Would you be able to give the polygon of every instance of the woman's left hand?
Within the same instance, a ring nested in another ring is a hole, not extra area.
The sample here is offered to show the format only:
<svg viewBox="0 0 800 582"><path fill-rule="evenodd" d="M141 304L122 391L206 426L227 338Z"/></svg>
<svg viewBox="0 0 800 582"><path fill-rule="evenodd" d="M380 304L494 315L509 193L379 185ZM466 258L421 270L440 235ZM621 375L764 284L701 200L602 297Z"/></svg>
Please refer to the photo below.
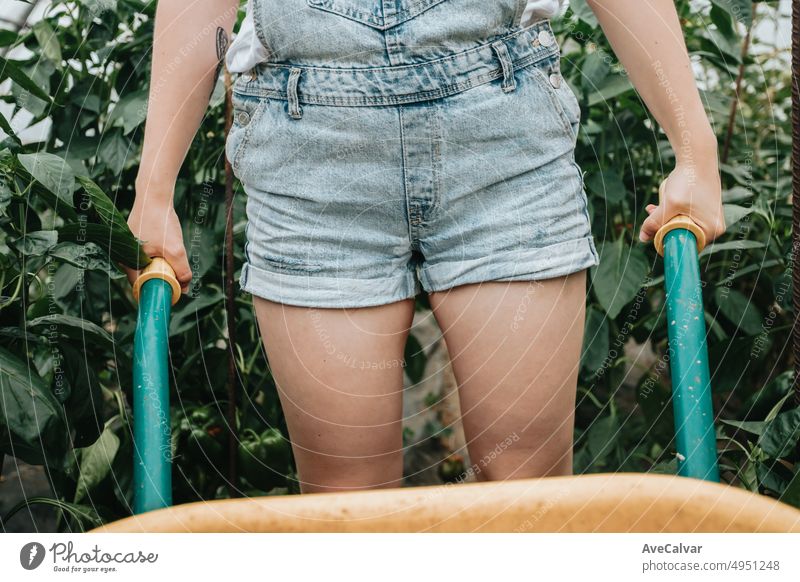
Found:
<svg viewBox="0 0 800 582"><path fill-rule="evenodd" d="M721 186L720 177L716 164L709 164L706 169L699 164L688 167L679 163L665 180L663 196L658 205L650 204L646 208L649 215L642 224L639 237L642 242L651 242L660 227L678 214L688 215L704 232L708 243L725 233L727 227L725 222L721 196Z"/></svg>

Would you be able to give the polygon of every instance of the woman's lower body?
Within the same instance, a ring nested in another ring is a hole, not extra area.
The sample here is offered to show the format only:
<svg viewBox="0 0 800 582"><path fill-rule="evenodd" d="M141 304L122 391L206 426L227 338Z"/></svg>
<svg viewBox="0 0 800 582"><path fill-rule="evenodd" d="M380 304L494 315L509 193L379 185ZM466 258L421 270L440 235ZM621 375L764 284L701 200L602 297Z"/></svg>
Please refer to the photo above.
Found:
<svg viewBox="0 0 800 582"><path fill-rule="evenodd" d="M480 481L571 474L573 414L584 323L585 270L566 276L532 282L493 282L470 284L430 294L432 312L443 332L458 385L464 432L471 460L489 459L475 475ZM413 299L382 306L351 309L320 309L288 306L254 296L256 314L290 434L301 487L304 492L400 486L403 474L401 424L404 349L414 309ZM500 444L502 453L493 453Z"/></svg>
<svg viewBox="0 0 800 582"><path fill-rule="evenodd" d="M506 441L511 443L478 473L480 479L504 479L569 473L576 383L583 334L586 269L598 263L580 170L573 159L581 110L560 71L559 56L546 20L502 40L435 62L441 96L407 100L432 75L422 66L389 86L402 103L388 99L382 78L362 80L363 70L275 67L236 83L234 124L227 153L248 195L246 259L239 282L252 295L262 335L287 421L303 492L400 485L402 477L402 423L403 354L418 291L427 291L455 370L470 457L478 460ZM287 79L286 91L274 89ZM330 96L341 85L343 94Z"/></svg>

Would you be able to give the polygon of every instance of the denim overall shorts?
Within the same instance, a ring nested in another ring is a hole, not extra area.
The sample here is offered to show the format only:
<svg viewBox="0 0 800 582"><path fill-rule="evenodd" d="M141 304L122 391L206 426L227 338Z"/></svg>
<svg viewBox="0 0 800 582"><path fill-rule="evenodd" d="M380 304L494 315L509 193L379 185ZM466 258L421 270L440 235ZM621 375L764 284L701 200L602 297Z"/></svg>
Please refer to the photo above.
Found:
<svg viewBox="0 0 800 582"><path fill-rule="evenodd" d="M582 173L574 157L581 112L577 98L560 73L560 49L547 19L520 26L525 0L256 0L251 2L255 31L270 57L251 71L237 76L233 89L234 117L225 152L247 196L245 260L239 279L241 290L279 303L320 308L351 308L386 304L415 296L421 289L432 292L480 282L540 280L569 274L599 264L592 236Z"/></svg>

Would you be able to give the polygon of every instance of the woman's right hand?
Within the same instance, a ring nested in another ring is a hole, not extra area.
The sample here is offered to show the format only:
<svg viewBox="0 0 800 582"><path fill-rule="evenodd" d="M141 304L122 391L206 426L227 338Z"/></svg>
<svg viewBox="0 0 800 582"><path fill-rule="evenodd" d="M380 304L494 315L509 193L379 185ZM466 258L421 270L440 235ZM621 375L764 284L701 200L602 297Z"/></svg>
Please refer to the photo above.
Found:
<svg viewBox="0 0 800 582"><path fill-rule="evenodd" d="M168 262L175 272L183 293L187 293L192 274L183 240L183 235L180 221L171 202L162 201L152 196L141 195L137 196L127 222L134 235L142 241L142 248L149 257L162 257ZM142 271L124 267L131 285Z"/></svg>

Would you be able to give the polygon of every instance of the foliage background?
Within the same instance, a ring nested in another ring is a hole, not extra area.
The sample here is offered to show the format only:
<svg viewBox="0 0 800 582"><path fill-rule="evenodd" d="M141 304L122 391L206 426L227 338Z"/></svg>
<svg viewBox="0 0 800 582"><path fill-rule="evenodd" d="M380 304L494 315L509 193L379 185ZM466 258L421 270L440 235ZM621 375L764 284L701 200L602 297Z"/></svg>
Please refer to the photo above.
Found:
<svg viewBox="0 0 800 582"><path fill-rule="evenodd" d="M0 32L0 248L0 456L44 467L51 494L27 499L2 516L5 530L19 512L39 503L54 508L60 531L82 529L131 514L131 357L136 310L126 279L114 262L136 263L140 250L124 222L130 208L146 110L154 3L137 0L54 1L34 25ZM740 0L681 0L677 3L709 116L719 137L728 233L701 255L719 447L724 481L800 506L800 411L792 406L789 326L792 319L790 224L790 73L788 49L780 44L781 3ZM576 160L583 168L601 264L591 271L576 423L575 472L675 471L662 265L652 248L635 239L647 204L657 200L657 186L674 164L671 149L623 73L585 2L573 0L567 15L552 22L562 44L562 67L584 108ZM195 276L193 291L176 306L169 330L174 379L172 403L175 503L230 496L225 462L227 335L223 300L224 182L224 87L221 81L177 183L175 199ZM248 496L297 492L287 452L268 438L254 444L270 429L286 432L275 389L261 347L248 295L238 294L236 299L236 362L240 399L235 430L243 442L242 470L235 487ZM408 382L421 382L427 357L413 334L406 352ZM242 259L245 196L237 189L234 232L237 279ZM461 450L440 465L440 479L460 480L466 458ZM452 425L433 427L422 439L436 447ZM264 467L287 475L264 478ZM749 29L757 31L745 49Z"/></svg>

